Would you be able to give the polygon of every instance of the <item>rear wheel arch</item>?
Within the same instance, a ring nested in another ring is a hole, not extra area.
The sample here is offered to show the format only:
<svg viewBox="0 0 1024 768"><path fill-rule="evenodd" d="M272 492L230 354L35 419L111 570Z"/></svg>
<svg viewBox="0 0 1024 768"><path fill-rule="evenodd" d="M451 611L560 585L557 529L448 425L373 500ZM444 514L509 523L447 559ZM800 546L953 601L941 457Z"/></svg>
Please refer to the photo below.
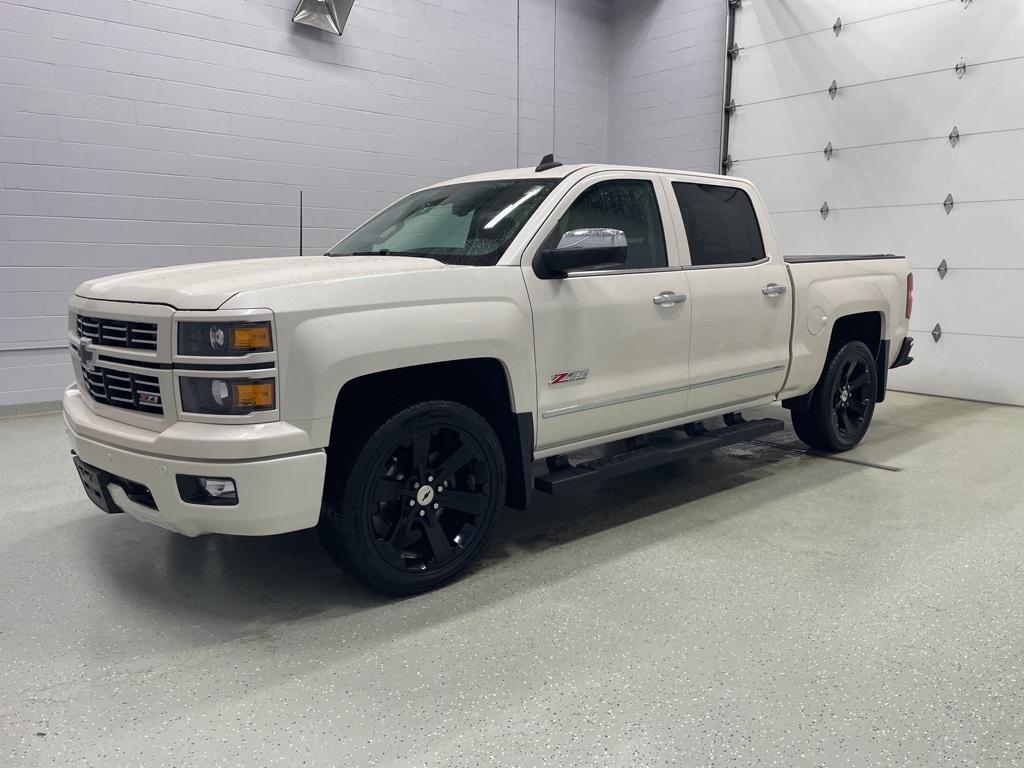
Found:
<svg viewBox="0 0 1024 768"><path fill-rule="evenodd" d="M823 376L838 350L851 341L860 341L866 345L875 359L878 372L877 383L876 402L882 402L885 398L887 382L888 356L888 342L882 338L885 327L885 314L879 310L845 315L834 320L828 346L819 377ZM783 406L793 411L806 412L810 406L813 391L803 395L783 400Z"/></svg>
<svg viewBox="0 0 1024 768"><path fill-rule="evenodd" d="M507 492L505 502L514 508L525 509L529 502L531 484L529 470L533 457L533 417L531 413L515 413L511 381L504 363L496 358L469 358L386 370L359 376L345 383L337 394L333 413L328 454L332 460L345 460L336 454L346 451L353 436L362 434L368 425L415 402L438 399L455 401L470 407L486 419L498 436L506 461Z"/></svg>
<svg viewBox="0 0 1024 768"><path fill-rule="evenodd" d="M843 316L836 319L833 324L828 351L828 359L832 358L837 350L850 341L862 341L874 355L877 355L881 344L884 324L884 317L882 312L863 312Z"/></svg>

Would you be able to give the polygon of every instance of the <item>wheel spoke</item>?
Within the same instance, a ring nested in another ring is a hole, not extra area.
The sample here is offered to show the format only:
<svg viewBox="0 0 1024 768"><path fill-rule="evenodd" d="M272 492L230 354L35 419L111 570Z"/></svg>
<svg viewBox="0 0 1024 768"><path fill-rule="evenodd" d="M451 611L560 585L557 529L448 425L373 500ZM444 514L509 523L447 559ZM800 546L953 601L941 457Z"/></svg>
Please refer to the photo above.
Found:
<svg viewBox="0 0 1024 768"><path fill-rule="evenodd" d="M431 515L426 518L421 519L421 523L434 559L436 563L441 563L448 559L453 553L453 547L447 536L436 517Z"/></svg>
<svg viewBox="0 0 1024 768"><path fill-rule="evenodd" d="M412 514L403 511L387 536L385 540L389 546L396 550L400 557L402 549L408 537L413 518Z"/></svg>
<svg viewBox="0 0 1024 768"><path fill-rule="evenodd" d="M382 478L378 480L375 492L375 500L380 503L392 502L401 500L400 492L404 486L402 482L389 478Z"/></svg>
<svg viewBox="0 0 1024 768"><path fill-rule="evenodd" d="M461 491L446 490L438 498L443 507L448 509L457 510L475 516L481 515L485 510L486 495L479 493L473 493Z"/></svg>
<svg viewBox="0 0 1024 768"><path fill-rule="evenodd" d="M866 411L868 404L868 400L863 400L853 399L848 402L848 407L854 412L857 417L861 417Z"/></svg>
<svg viewBox="0 0 1024 768"><path fill-rule="evenodd" d="M850 389L855 390L868 384L870 379L870 374L866 371L850 381L849 385Z"/></svg>
<svg viewBox="0 0 1024 768"><path fill-rule="evenodd" d="M840 381L846 385L849 381L855 365L855 361L849 360L843 364L840 375Z"/></svg>
<svg viewBox="0 0 1024 768"><path fill-rule="evenodd" d="M437 469L434 476L435 482L440 483L446 480L450 480L455 473L476 458L476 451L469 445L467 441L463 440L461 444Z"/></svg>
<svg viewBox="0 0 1024 768"><path fill-rule="evenodd" d="M839 411L839 423L841 428L845 431L849 432L852 427L852 423L847 412L846 408L841 408Z"/></svg>
<svg viewBox="0 0 1024 768"><path fill-rule="evenodd" d="M429 458L429 453L431 434L429 431L421 431L412 438L411 465L412 471L424 474L426 471Z"/></svg>

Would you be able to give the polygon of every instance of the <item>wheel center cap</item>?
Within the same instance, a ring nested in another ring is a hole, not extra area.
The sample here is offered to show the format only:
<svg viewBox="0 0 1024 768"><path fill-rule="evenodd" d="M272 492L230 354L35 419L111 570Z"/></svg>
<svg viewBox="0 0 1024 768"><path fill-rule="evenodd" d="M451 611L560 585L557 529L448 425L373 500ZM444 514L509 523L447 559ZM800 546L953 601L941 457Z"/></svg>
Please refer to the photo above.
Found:
<svg viewBox="0 0 1024 768"><path fill-rule="evenodd" d="M416 497L417 502L421 507L429 505L433 501L435 493L433 488L428 485L423 485L417 490Z"/></svg>

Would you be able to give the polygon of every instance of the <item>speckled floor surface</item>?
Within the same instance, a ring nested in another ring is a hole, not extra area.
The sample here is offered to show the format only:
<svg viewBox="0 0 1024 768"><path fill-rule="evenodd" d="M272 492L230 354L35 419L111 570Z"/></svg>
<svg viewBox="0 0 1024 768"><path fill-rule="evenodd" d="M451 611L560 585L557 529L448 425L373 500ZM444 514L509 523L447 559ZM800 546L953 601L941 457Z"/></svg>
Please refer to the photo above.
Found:
<svg viewBox="0 0 1024 768"><path fill-rule="evenodd" d="M507 766L1007 766L1024 764L1024 410L892 393L856 457L902 468L893 472L750 444L624 479L568 501L538 500L527 514L508 512L485 560L470 576L444 590L402 602L378 599L334 570L309 532L267 539L212 537L189 540L120 516L105 517L86 501L72 468L57 415L0 421L0 765L5 766Z"/></svg>

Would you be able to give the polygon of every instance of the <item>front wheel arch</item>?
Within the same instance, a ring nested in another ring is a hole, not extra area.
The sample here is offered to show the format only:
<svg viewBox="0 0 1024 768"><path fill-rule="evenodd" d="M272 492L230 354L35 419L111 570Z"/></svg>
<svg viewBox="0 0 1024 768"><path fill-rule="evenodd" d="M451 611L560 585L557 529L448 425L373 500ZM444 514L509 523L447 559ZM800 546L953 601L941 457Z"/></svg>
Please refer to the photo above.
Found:
<svg viewBox="0 0 1024 768"><path fill-rule="evenodd" d="M523 510L528 507L532 493L532 480L530 472L534 448L534 422L532 412L515 412L510 378L504 362L496 358L469 358L384 370L357 377L345 383L336 397L328 449L328 456L346 450L349 437L364 428L367 422L414 402L427 399L451 400L468 406L485 418L497 434L505 458L507 479L505 503L512 508Z"/></svg>

